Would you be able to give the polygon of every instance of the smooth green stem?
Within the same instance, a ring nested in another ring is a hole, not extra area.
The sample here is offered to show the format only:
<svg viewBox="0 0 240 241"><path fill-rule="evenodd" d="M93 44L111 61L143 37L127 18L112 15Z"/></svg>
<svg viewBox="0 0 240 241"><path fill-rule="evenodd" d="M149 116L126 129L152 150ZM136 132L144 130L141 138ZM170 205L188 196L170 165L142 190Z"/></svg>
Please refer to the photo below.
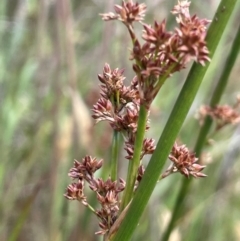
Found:
<svg viewBox="0 0 240 241"><path fill-rule="evenodd" d="M160 77L156 86L156 89L158 89L158 91L169 77L172 72L172 71L177 65L177 63L173 63L168 69L164 75ZM180 62L181 62L181 59L177 60Z"/></svg>
<svg viewBox="0 0 240 241"><path fill-rule="evenodd" d="M118 109L119 105L120 95L119 89L116 93L116 101L117 103L116 104Z"/></svg>
<svg viewBox="0 0 240 241"><path fill-rule="evenodd" d="M167 79L168 79L171 72L174 68L175 66L176 68L176 64L175 63L170 66L165 74L159 78L159 79L156 86L155 85L156 94L158 93L160 89L163 85Z"/></svg>
<svg viewBox="0 0 240 241"><path fill-rule="evenodd" d="M95 210L91 205L87 204L87 208L92 212L95 214L96 214L96 211Z"/></svg>
<svg viewBox="0 0 240 241"><path fill-rule="evenodd" d="M118 161L119 150L120 140L120 133L118 131L114 130L112 143L111 158L111 177L112 181L118 180L117 179L117 171L118 165L117 167Z"/></svg>
<svg viewBox="0 0 240 241"><path fill-rule="evenodd" d="M120 134L118 131L114 130L113 135L111 150L111 180L113 181L117 180L117 171L118 165L117 167L118 161L119 150L120 140ZM118 110L119 106L120 91L116 91L115 96L112 96L111 99L112 104L114 105L116 110Z"/></svg>
<svg viewBox="0 0 240 241"><path fill-rule="evenodd" d="M147 119L148 115L148 111L143 104L142 106L141 104L139 114L137 131L136 136L135 142L134 149L133 159L129 161L128 172L127 176L126 187L124 193L121 208L122 211L127 205L129 203L133 196L133 191L138 169L140 163L140 159L142 148L145 132Z"/></svg>
<svg viewBox="0 0 240 241"><path fill-rule="evenodd" d="M218 104L225 89L232 69L237 58L239 52L240 46L240 25L231 49L224 68L223 71L214 91L209 105L213 107ZM184 213L184 209L183 205L189 189L192 179L183 178L180 190L179 191L172 214L171 219L165 232L163 236L162 241L167 241L176 223L179 219L182 213ZM200 156L201 153L206 141L207 137L213 121L209 116L205 120L203 125L200 130L194 150L196 154L196 156Z"/></svg>

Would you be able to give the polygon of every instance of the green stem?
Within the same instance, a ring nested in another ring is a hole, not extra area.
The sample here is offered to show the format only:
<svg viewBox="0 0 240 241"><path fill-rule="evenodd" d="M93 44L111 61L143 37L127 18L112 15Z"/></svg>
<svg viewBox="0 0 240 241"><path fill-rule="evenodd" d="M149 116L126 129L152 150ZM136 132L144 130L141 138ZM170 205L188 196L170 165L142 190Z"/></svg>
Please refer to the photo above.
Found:
<svg viewBox="0 0 240 241"><path fill-rule="evenodd" d="M230 52L221 76L218 82L214 91L209 105L213 107L218 104L223 93L226 87L232 69L237 58L240 47L240 25L235 38ZM181 187L177 196L172 214L171 219L165 232L163 236L162 241L167 241L176 223L179 219L182 213L184 213L182 205L183 205L189 189L192 179L188 179L184 178L182 181ZM196 156L200 156L202 150L205 144L207 136L211 127L212 123L212 119L209 117L207 117L204 122L204 124L200 130L194 150L196 154Z"/></svg>
<svg viewBox="0 0 240 241"><path fill-rule="evenodd" d="M145 132L146 124L147 120L148 112L144 105L141 105L138 120L138 126L135 140L134 149L133 159L129 161L128 171L127 178L126 187L124 193L122 202L121 206L121 210L123 210L127 205L129 203L133 196L133 191L136 178L138 169L140 162L140 158Z"/></svg>
<svg viewBox="0 0 240 241"><path fill-rule="evenodd" d="M118 131L114 130L113 135L111 150L111 180L113 181L117 180L117 171L118 165L117 167L118 161L119 148L120 142L120 134ZM115 96L111 96L111 101L114 106L117 111L119 109L119 105L120 93L118 89L115 94Z"/></svg>
<svg viewBox="0 0 240 241"><path fill-rule="evenodd" d="M118 131L114 130L112 143L111 160L111 177L112 181L118 180L117 179L117 167L118 159L120 140L120 133Z"/></svg>
<svg viewBox="0 0 240 241"><path fill-rule="evenodd" d="M159 78L159 79L156 86L155 85L155 89L157 90L157 93L165 82L167 78L168 79L170 74L175 67L176 67L176 63L175 63L170 66L165 74Z"/></svg>
<svg viewBox="0 0 240 241"><path fill-rule="evenodd" d="M86 207L89 209L89 210L95 214L96 214L96 212L94 208L89 204L88 203Z"/></svg>

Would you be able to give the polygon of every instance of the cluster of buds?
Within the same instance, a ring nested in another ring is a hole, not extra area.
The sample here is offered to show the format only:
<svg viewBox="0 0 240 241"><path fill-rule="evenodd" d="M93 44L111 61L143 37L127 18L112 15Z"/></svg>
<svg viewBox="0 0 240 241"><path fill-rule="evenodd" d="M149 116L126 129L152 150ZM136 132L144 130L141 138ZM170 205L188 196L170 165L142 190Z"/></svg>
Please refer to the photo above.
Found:
<svg viewBox="0 0 240 241"><path fill-rule="evenodd" d="M194 153L190 152L188 149L185 145L177 145L177 143L175 143L169 155L169 159L170 159L172 163L168 169L162 174L161 178L164 178L169 175L173 173L179 172L183 175L187 177L192 176L196 178L199 177L206 177L205 173L200 172L205 168L205 166L195 163L199 160L196 158Z"/></svg>
<svg viewBox="0 0 240 241"><path fill-rule="evenodd" d="M217 130L228 124L236 124L240 122L240 114L239 110L240 102L240 97L238 97L237 100L236 104L232 107L228 105L216 105L215 107L205 106L201 106L199 110L198 117L201 125L203 122L203 121L206 116L210 116L213 120L215 120L217 124L216 129Z"/></svg>
<svg viewBox="0 0 240 241"><path fill-rule="evenodd" d="M103 20L107 20L105 21L112 20L116 20L116 19L121 21L128 26L129 25L130 25L135 21L140 21L144 20L144 18L146 10L146 4L143 3L141 4L130 1L126 3L125 1L122 1L122 6L118 5L115 5L115 10L116 14L112 13L112 12L104 14L101 14Z"/></svg>
<svg viewBox="0 0 240 241"><path fill-rule="evenodd" d="M189 13L190 2L186 1L179 1L177 5L172 9L172 14L176 15L176 21L178 25L173 32L166 31L166 24L165 20L159 23L155 22L153 26L148 25L142 22L146 8L145 4L139 4L129 1L128 3L122 2L122 6L118 5L115 5L115 14L111 12L102 15L103 20L120 20L126 25L131 37L133 43L133 47L131 55L131 59L136 61L135 62L132 67L136 74L138 83L141 102L146 108L150 108L152 102L164 82L171 74L184 68L189 61L193 60L203 65L208 61L210 61L208 48L207 50L205 39L206 35L206 26L211 21L204 19L200 19L195 15L191 16ZM141 45L134 31L133 25L133 21L142 23L144 30L143 31L142 37L145 42Z"/></svg>
<svg viewBox="0 0 240 241"><path fill-rule="evenodd" d="M118 185L117 181L112 181L110 178L106 181L104 181L100 178L95 178L94 175L95 172L102 167L103 160L98 160L89 156L85 156L81 162L75 160L74 165L69 172L69 176L76 181L68 186L64 195L67 199L72 200L77 200L92 210L100 220L99 225L101 229L100 231L96 232L96 234L101 234L103 235L108 232L111 227L117 218L119 209L119 194L125 189L125 183L121 178ZM96 210L90 206L84 193L84 185L86 181L89 185L90 189L96 193L97 199L101 206L101 210Z"/></svg>
<svg viewBox="0 0 240 241"><path fill-rule="evenodd" d="M92 117L95 119L97 123L101 121L107 121L114 130L122 133L124 137L125 141L125 149L127 153L126 159L131 160L133 156L134 150L134 146L137 128L137 123L139 114L140 104L140 98L139 94L137 78L135 76L132 80L130 86L125 86L123 82L125 78L123 75L123 70L115 69L112 70L109 65L110 64L105 64L102 75L98 75L99 80L101 83L100 87L101 89L101 97L93 107L93 113ZM140 160L147 154L152 154L155 149L154 140L146 138L143 143L142 151ZM147 122L146 129L149 129L149 125Z"/></svg>

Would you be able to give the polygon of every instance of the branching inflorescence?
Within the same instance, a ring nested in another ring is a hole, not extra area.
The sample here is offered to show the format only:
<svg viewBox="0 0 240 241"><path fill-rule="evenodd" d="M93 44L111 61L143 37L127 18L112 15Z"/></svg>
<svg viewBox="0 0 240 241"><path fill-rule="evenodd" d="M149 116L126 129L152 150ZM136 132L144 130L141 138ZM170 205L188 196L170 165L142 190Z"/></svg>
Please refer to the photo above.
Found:
<svg viewBox="0 0 240 241"><path fill-rule="evenodd" d="M165 81L175 72L185 68L186 64L192 60L204 65L206 61L210 61L205 41L206 31L206 26L210 21L204 19L200 19L195 15L191 16L189 12L190 1L179 1L177 5L172 9L172 14L176 15L176 21L178 25L173 31L167 31L165 19L160 23L154 22L153 26L148 25L143 22L146 9L146 5L137 3L131 1L127 2L123 1L121 6L115 4L115 13L101 14L103 21L119 20L126 26L131 38L133 44L130 59L134 61L133 68L135 75L129 86L124 85L125 78L122 69L113 69L106 63L103 69L103 73L98 75L100 83L101 97L93 107L93 117L97 123L101 121L107 121L115 132L119 132L123 135L125 143L124 149L126 150L127 154L125 158L131 162L134 154L134 148L138 126L139 112L142 105L147 111L149 117L150 106ZM98 160L87 155L81 162L77 161L74 162L74 167L70 169L69 176L77 181L68 186L64 196L70 200L77 200L94 212L100 220L99 225L102 230L96 233L106 235L120 214L120 207L121 199L120 194L128 184L123 179L115 180L108 179L105 181L99 178L95 178L94 173L102 167L103 160ZM179 172L185 176L202 177L207 176L201 172L204 167L196 163L197 159L194 154L189 151L186 146L179 146L175 143L169 157L172 162L172 164L162 176L162 178L167 176L172 173ZM141 153L139 159L139 167L136 174L135 187L135 191L144 174L144 167L141 162L142 159L145 155L154 153L155 148L154 139L143 138ZM84 193L84 186L86 182L89 184L90 189L96 193L97 199L102 209L96 210L90 206ZM142 37L144 42L141 44L135 33L133 25L134 22L139 22L143 27ZM149 120L146 121L145 131L149 129Z"/></svg>

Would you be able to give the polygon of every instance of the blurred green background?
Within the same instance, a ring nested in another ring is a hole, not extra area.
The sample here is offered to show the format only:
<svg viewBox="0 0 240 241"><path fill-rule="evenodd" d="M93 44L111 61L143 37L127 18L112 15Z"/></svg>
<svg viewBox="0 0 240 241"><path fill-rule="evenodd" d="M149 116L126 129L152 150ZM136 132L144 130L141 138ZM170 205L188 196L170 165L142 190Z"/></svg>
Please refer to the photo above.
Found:
<svg viewBox="0 0 240 241"><path fill-rule="evenodd" d="M0 5L0 146L0 241L20 241L71 240L86 241L103 240L93 233L99 230L97 218L77 202L68 202L63 196L66 187L71 181L67 174L75 158L79 160L87 154L106 160L104 170L99 174L107 178L109 174L109 151L112 135L111 130L106 123L101 123L96 126L91 118L91 108L99 96L97 74L101 72L105 62L109 62L112 68L124 68L128 83L134 77L129 60L130 39L124 26L119 22L102 22L99 13L113 11L113 5L120 1L89 0L1 0ZM202 240L235 241L240 240L240 147L240 127L228 126L215 135L213 145L206 146L203 156L203 163L209 164L206 170L207 178L195 180L187 199L187 204L190 208L179 222L170 239L172 241L185 240ZM133 240L160 241L162 233L170 216L181 178L180 174L174 174L158 184L140 224L135 232ZM218 49L196 99L182 129L179 139L193 149L199 129L198 122L194 117L200 105L207 104L220 74L239 24L239 4ZM157 140L165 124L187 74L188 69L174 75L164 86L152 107L151 128L147 135ZM166 17L169 29L173 29L175 22L174 18L169 12L177 1L149 0L146 3L148 7L146 22L150 24L155 19L159 21ZM233 104L239 91L240 58L239 57L231 74L227 89L222 99L222 103ZM215 0L193 1L190 13L196 13L201 17L212 18L219 2ZM120 166L121 177L126 178L127 163L122 150ZM95 205L94 199L89 191L90 202ZM139 33L141 29L138 24Z"/></svg>

